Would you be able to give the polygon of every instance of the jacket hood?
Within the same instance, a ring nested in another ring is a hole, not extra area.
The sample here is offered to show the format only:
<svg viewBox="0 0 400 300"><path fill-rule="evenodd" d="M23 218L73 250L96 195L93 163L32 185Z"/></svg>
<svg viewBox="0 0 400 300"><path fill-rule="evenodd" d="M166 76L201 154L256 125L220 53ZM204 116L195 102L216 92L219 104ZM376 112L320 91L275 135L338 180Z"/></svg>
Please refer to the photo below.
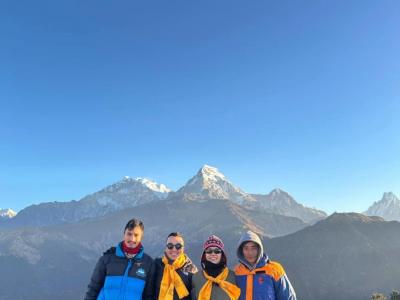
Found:
<svg viewBox="0 0 400 300"><path fill-rule="evenodd" d="M264 255L264 251L262 242L259 236L255 233L251 231L247 231L247 232L243 234L239 241L237 248L237 256L239 260L239 262L243 264L248 268L251 270L256 269L254 268L259 267L260 263L266 264L264 263L268 260L268 256ZM253 242L257 244L258 246L258 254L256 262L254 265L248 262L245 258L243 254L243 245L248 242Z"/></svg>

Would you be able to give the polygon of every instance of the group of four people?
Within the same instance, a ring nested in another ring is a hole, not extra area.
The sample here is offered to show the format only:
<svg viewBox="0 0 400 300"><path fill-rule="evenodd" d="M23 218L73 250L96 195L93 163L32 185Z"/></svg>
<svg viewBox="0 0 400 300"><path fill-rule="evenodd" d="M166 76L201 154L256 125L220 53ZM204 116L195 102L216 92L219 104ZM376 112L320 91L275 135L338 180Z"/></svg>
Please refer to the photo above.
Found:
<svg viewBox="0 0 400 300"><path fill-rule="evenodd" d="M264 253L261 239L253 232L249 231L244 234L238 243L237 254L239 263L232 272L227 266L227 259L223 242L219 237L212 235L204 242L201 260L201 271L199 271L184 251L185 247L183 236L176 232L172 233L167 237L163 256L154 260L148 255L144 253L144 249L141 243L144 231L144 225L140 220L132 219L126 225L124 231L124 240L104 253L97 263L90 281L86 295L85 300L231 300L296 300L296 295L292 286L281 265L268 259Z"/></svg>

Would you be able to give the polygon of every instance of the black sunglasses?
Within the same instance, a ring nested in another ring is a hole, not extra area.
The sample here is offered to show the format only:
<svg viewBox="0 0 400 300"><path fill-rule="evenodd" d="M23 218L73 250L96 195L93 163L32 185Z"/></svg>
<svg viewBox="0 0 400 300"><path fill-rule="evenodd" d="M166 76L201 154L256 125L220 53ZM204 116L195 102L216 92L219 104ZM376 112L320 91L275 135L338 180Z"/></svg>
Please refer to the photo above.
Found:
<svg viewBox="0 0 400 300"><path fill-rule="evenodd" d="M215 249L209 249L205 250L205 253L208 254L212 254L212 253L216 254L220 254L223 252L219 249L217 248Z"/></svg>
<svg viewBox="0 0 400 300"><path fill-rule="evenodd" d="M181 250L179 249L183 248L183 244L178 243L176 244L169 243L165 246L170 250L171 250L175 247L176 250Z"/></svg>

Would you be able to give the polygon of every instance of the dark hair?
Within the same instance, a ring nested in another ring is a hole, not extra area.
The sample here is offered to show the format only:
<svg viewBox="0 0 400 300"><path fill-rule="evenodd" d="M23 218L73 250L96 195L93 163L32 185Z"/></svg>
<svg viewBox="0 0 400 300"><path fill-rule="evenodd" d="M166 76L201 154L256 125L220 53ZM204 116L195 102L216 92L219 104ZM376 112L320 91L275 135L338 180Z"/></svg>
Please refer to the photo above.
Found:
<svg viewBox="0 0 400 300"><path fill-rule="evenodd" d="M138 219L132 218L134 219L129 220L126 225L124 231L125 232L127 230L131 230L135 228L136 227L140 227L144 232L144 225L142 221Z"/></svg>
<svg viewBox="0 0 400 300"><path fill-rule="evenodd" d="M184 239L183 235L181 233L177 232L173 232L168 235L166 240L168 240L169 237L179 237L183 239Z"/></svg>

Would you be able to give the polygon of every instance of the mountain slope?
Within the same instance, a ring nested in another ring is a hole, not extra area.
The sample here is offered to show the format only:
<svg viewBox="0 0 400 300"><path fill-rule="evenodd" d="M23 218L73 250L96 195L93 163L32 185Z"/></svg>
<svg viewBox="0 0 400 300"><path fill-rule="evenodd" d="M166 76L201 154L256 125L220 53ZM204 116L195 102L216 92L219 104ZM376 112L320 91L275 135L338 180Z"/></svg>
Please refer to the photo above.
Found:
<svg viewBox="0 0 400 300"><path fill-rule="evenodd" d="M282 215L295 217L299 218L305 222L310 223L315 223L315 222L325 218L327 216L325 212L312 208L307 207L295 201L293 197L286 192L282 190L278 189L274 189L267 195L252 194L252 197L256 199L261 207L267 211Z"/></svg>
<svg viewBox="0 0 400 300"><path fill-rule="evenodd" d="M373 292L381 291L386 292L399 288L400 268L400 222L387 222L378 217L370 217L360 214L350 213L348 214L334 214L326 219L293 234L286 236L272 239L264 243L266 248L273 260L277 260L282 262L290 275L300 299L315 300L323 299L328 300L338 299L344 300L353 299L357 300L368 299Z"/></svg>

